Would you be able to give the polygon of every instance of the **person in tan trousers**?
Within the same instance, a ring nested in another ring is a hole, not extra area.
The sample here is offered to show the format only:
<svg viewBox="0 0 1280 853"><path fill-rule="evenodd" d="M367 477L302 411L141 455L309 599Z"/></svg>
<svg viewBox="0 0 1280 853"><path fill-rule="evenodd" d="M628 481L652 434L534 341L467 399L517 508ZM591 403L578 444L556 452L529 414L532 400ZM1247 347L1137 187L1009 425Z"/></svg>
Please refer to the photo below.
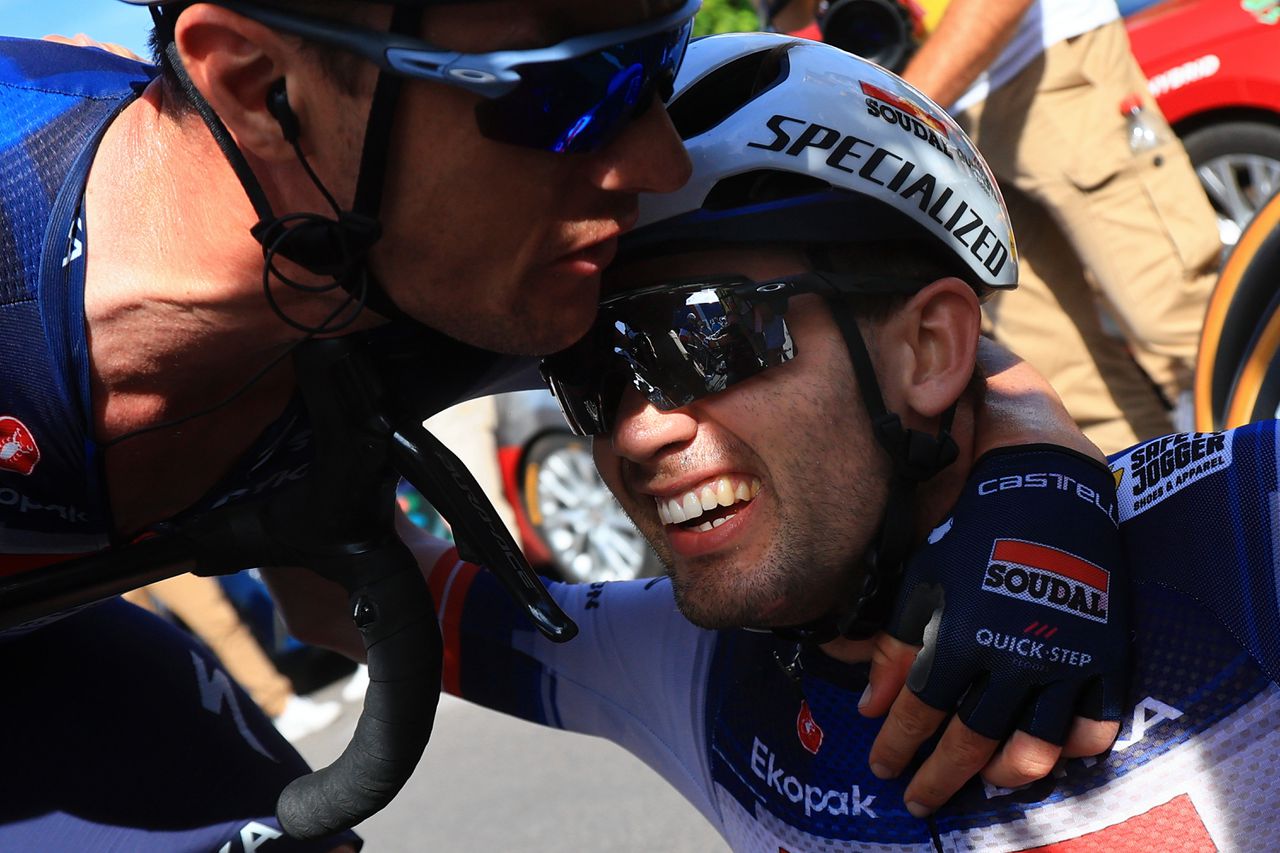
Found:
<svg viewBox="0 0 1280 853"><path fill-rule="evenodd" d="M1020 286L988 303L986 330L1048 377L1087 436L1107 453L1173 430L1171 407L1187 404L1199 334L1221 251L1215 217L1186 154L1148 92L1147 80L1134 58L1114 0L950 0L937 25L903 71L902 76L951 112L989 162L1008 204L1022 262ZM795 0L776 10L771 24L780 31L812 33L811 23L826 7L820 0ZM1163 140L1155 148L1134 153L1121 103L1138 96L1144 118Z"/></svg>
<svg viewBox="0 0 1280 853"><path fill-rule="evenodd" d="M124 599L154 612L165 611L177 617L215 653L233 679L241 685L254 701L273 721L284 736L292 741L318 730L334 721L342 711L338 702L318 702L297 695L290 680L280 672L266 654L214 579L190 574L182 574L124 594Z"/></svg>
<svg viewBox="0 0 1280 853"><path fill-rule="evenodd" d="M1019 288L992 301L988 315L992 333L1048 377L1087 436L1108 453L1173 429L1168 408L1187 398L1203 315L1214 283L1221 248L1214 214L1185 152L1152 99L1113 0L952 0L935 29L902 75L940 103L953 105L953 114L987 158L1006 196L1024 264ZM1163 141L1146 151L1132 151L1122 103L1133 95L1140 99L1142 115Z"/></svg>

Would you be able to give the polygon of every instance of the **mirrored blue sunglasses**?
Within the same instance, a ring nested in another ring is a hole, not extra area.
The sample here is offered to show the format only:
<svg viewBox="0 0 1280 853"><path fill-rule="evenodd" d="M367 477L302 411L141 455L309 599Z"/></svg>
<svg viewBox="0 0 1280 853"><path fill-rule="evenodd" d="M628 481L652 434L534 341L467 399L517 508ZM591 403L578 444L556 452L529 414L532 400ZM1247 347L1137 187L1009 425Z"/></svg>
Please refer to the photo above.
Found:
<svg viewBox="0 0 1280 853"><path fill-rule="evenodd" d="M346 26L331 21L232 0L224 5L267 26L354 53L391 72L463 88L485 98L475 109L480 132L495 141L552 152L585 153L603 148L657 97L665 101L686 49L701 0L685 0L674 10L650 21L620 29L577 36L547 47L473 54L448 50L414 38Z"/></svg>

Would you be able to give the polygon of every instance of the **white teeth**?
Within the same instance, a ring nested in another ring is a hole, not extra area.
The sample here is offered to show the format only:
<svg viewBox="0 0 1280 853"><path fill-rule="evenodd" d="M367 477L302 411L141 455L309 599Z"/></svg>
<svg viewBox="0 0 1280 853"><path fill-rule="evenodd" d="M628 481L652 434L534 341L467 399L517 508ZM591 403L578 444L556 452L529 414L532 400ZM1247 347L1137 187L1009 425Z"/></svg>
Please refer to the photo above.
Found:
<svg viewBox="0 0 1280 853"><path fill-rule="evenodd" d="M696 528L700 532L706 532L721 526L729 520L733 518L737 514L731 514L726 516L715 519L709 522L705 522Z"/></svg>
<svg viewBox="0 0 1280 853"><path fill-rule="evenodd" d="M681 524L697 518L711 510L753 500L761 489L761 482L756 478L735 482L731 477L722 477L697 489L689 491L678 497L655 499L659 519L664 525ZM714 526L719 526L734 515L730 514L715 522ZM712 529L709 522L698 527L699 531Z"/></svg>
<svg viewBox="0 0 1280 853"><path fill-rule="evenodd" d="M684 522L687 518L679 501L673 499L666 503L669 520L668 523L676 524Z"/></svg>

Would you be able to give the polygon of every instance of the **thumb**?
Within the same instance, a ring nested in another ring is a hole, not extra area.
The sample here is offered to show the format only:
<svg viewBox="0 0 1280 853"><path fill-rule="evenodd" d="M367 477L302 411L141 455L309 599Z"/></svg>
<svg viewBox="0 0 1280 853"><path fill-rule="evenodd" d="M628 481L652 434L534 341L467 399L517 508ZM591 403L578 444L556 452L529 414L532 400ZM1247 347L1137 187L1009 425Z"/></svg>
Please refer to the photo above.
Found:
<svg viewBox="0 0 1280 853"><path fill-rule="evenodd" d="M885 714L904 687L909 672L920 647L907 644L884 632L879 632L872 640L874 645L871 660L868 686L858 705L859 712L865 717L879 717Z"/></svg>

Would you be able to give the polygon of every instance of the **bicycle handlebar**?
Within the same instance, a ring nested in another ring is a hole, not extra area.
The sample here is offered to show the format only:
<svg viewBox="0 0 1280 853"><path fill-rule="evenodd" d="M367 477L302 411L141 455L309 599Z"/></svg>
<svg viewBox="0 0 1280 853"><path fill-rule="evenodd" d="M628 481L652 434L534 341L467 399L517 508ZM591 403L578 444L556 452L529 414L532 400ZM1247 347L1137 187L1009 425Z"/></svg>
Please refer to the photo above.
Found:
<svg viewBox="0 0 1280 853"><path fill-rule="evenodd" d="M435 607L416 560L394 532L395 485L402 473L430 499L463 537L469 559L490 566L542 633L560 643L577 634L576 626L546 592L462 462L419 425L426 413L407 386L407 365L419 361L426 350L405 348L390 352L379 366L361 342L343 338L309 342L294 354L298 381L315 433L316 459L306 480L262 498L226 506L159 527L153 537L128 546L0 580L0 628L15 627L187 571L210 575L271 566L304 566L345 587L368 655L370 685L352 741L332 765L293 781L281 794L276 811L284 830L297 839L317 838L351 827L386 806L412 774L431 735L440 691L443 648ZM378 366L401 380L393 395L386 391ZM392 415L407 426L394 428Z"/></svg>
<svg viewBox="0 0 1280 853"><path fill-rule="evenodd" d="M432 602L424 580L407 550L402 544L403 556L414 567L351 590L351 611L367 650L370 681L361 715L350 743L332 765L292 781L280 795L276 813L285 831L293 838L308 839L329 835L356 824L389 803L409 779L431 735L438 703L443 643L433 607L421 608L421 602Z"/></svg>

